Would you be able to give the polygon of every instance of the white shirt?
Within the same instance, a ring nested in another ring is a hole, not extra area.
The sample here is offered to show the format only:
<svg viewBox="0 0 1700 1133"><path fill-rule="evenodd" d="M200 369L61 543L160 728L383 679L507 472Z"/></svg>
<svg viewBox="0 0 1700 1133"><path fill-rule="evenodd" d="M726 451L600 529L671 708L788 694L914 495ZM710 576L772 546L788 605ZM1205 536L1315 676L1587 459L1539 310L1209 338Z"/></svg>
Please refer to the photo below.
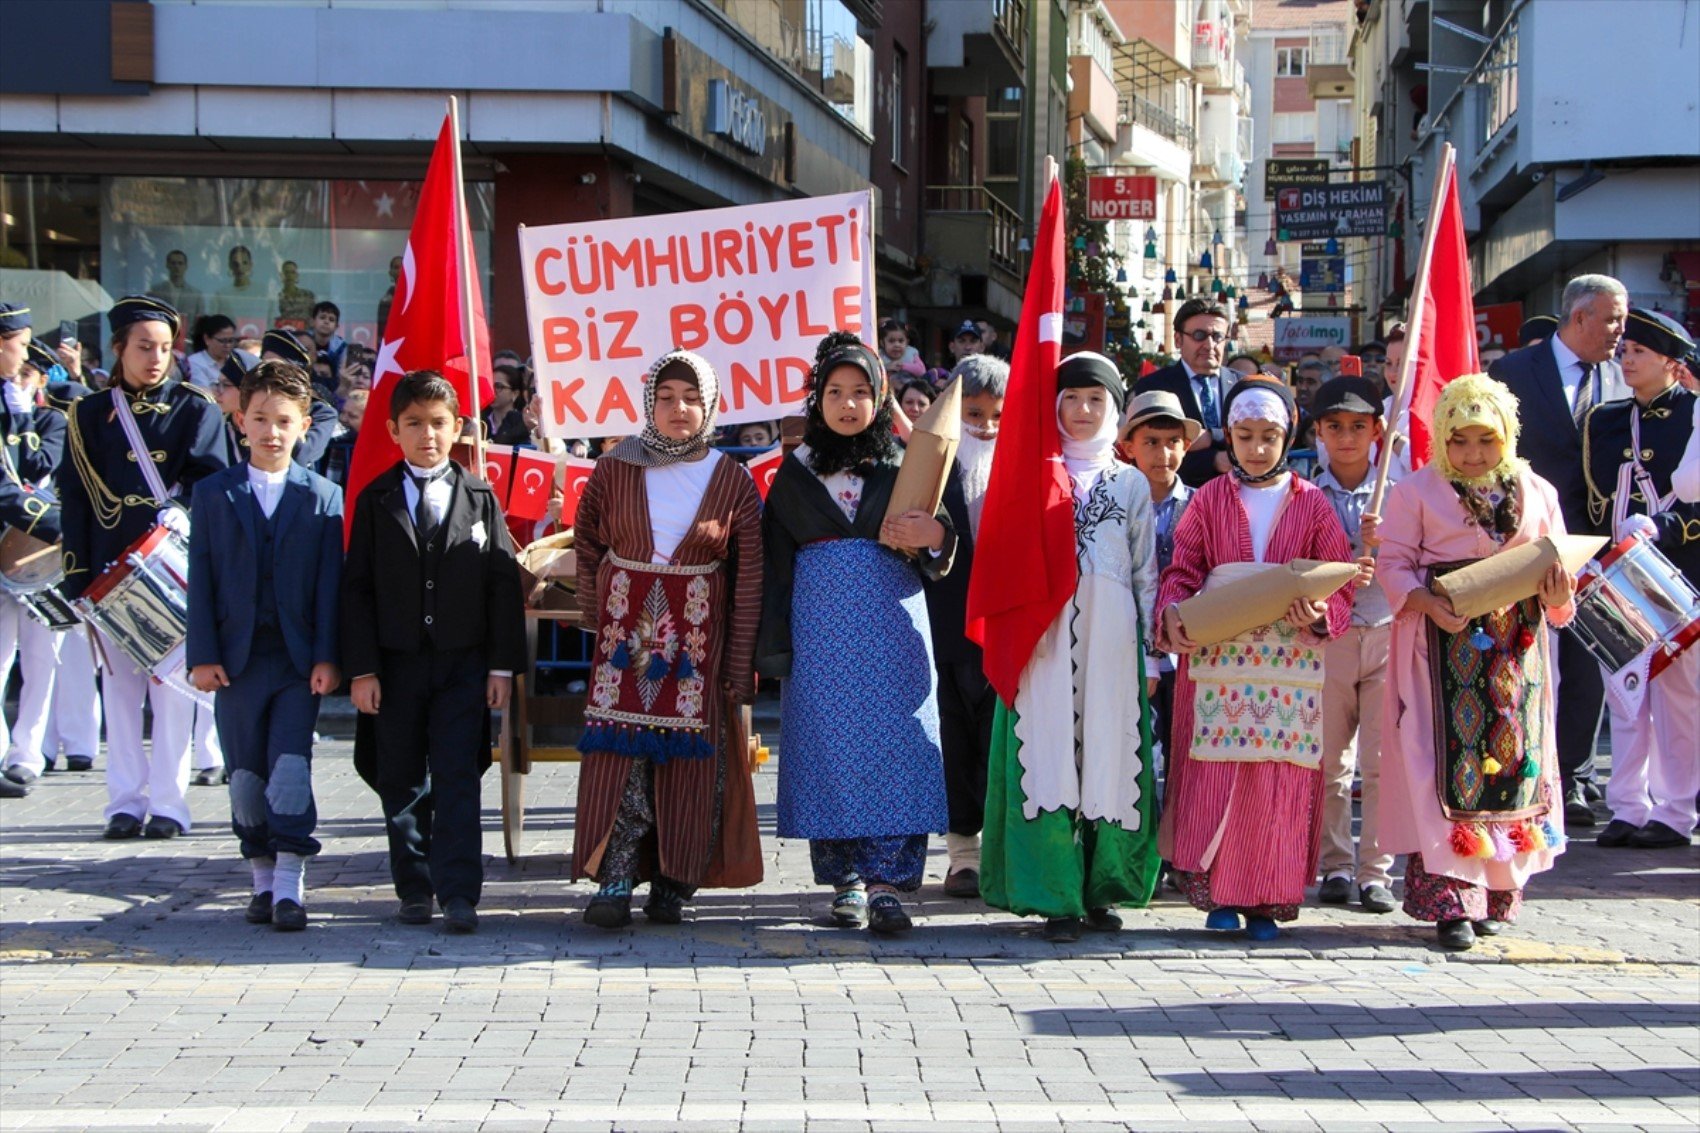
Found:
<svg viewBox="0 0 1700 1133"><path fill-rule="evenodd" d="M1266 561L1266 550L1277 515L1290 487L1291 473L1287 473L1263 485L1240 484L1239 496L1248 516L1254 561L1261 563Z"/></svg>
<svg viewBox="0 0 1700 1133"><path fill-rule="evenodd" d="M1571 407L1573 414L1577 403L1577 397L1583 376L1589 368L1555 333L1550 340L1557 365L1567 406ZM1596 390L1594 403L1598 404L1600 391Z"/></svg>
<svg viewBox="0 0 1700 1133"><path fill-rule="evenodd" d="M644 469L653 547L652 562L669 564L680 544L690 532L713 474L724 455L711 448L703 459Z"/></svg>
<svg viewBox="0 0 1700 1133"><path fill-rule="evenodd" d="M267 519L272 517L284 491L288 476L288 467L275 473L259 469L250 463L248 467L248 479L255 497Z"/></svg>
<svg viewBox="0 0 1700 1133"><path fill-rule="evenodd" d="M452 478L446 462L433 469L422 469L408 462L404 466L410 475L403 477L403 489L409 515L413 516L417 512L419 492L415 478L436 477L430 480L425 489L427 506L438 525L442 523L452 500Z"/></svg>

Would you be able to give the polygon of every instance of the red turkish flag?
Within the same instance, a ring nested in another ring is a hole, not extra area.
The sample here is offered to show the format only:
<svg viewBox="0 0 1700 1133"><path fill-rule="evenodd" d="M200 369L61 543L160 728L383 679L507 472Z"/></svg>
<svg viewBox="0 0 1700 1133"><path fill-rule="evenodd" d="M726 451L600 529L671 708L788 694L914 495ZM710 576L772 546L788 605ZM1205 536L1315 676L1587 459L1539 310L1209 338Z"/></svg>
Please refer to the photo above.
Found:
<svg viewBox="0 0 1700 1133"><path fill-rule="evenodd" d="M1056 411L1056 373L1060 359L1064 278L1063 209L1061 186L1053 175L1044 203L1014 346L1003 419L989 481L969 585L966 634L983 646L985 675L1007 705L1014 705L1019 679L1039 640L1073 593L1077 582L1072 491L1063 465Z"/></svg>
<svg viewBox="0 0 1700 1133"><path fill-rule="evenodd" d="M484 450L484 463L480 473L482 477L492 488L501 507L507 511L510 488L510 475L516 450L513 446L497 445L485 445ZM457 446L457 452L463 448L470 453L470 446Z"/></svg>
<svg viewBox="0 0 1700 1133"><path fill-rule="evenodd" d="M596 462L591 459L568 456L563 459L564 477L560 524L563 529L575 525L579 504Z"/></svg>
<svg viewBox="0 0 1700 1133"><path fill-rule="evenodd" d="M1425 297L1408 348L1415 359L1409 399L1410 466L1416 470L1429 461L1431 446L1431 420L1443 386L1459 376L1481 372L1468 249L1465 239L1455 166L1443 183L1429 223L1436 225Z"/></svg>
<svg viewBox="0 0 1700 1133"><path fill-rule="evenodd" d="M437 370L456 388L462 416L472 415L466 340L462 324L461 283L456 241L457 224L466 239L471 260L470 232L464 215L457 215L450 120L445 116L421 191L388 320L374 367L371 402L377 411L367 413L353 449L345 492L345 532L351 529L359 494L366 485L401 459L401 451L387 431L388 405L393 383L411 370ZM480 379L479 406L487 406L493 398L489 340L476 264L472 262L472 338Z"/></svg>
<svg viewBox="0 0 1700 1133"><path fill-rule="evenodd" d="M511 517L536 521L546 517L558 461L553 455L529 447L515 450L511 484L508 495L507 514Z"/></svg>
<svg viewBox="0 0 1700 1133"><path fill-rule="evenodd" d="M784 453L782 447L776 447L771 451L751 459L746 466L755 481L759 494L764 503L782 461Z"/></svg>

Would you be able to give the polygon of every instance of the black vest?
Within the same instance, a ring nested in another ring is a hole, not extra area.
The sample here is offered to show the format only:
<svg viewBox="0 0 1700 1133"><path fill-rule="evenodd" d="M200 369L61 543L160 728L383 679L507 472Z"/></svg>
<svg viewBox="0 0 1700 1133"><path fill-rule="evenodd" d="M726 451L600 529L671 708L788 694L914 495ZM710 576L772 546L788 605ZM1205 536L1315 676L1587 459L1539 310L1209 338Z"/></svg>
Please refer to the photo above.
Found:
<svg viewBox="0 0 1700 1133"><path fill-rule="evenodd" d="M277 518L281 505L281 494L278 506L270 517L266 516L257 494L251 497L251 505L254 509L260 541L257 549L258 583L255 598L255 624L256 636L266 634L281 640L280 625L275 578Z"/></svg>

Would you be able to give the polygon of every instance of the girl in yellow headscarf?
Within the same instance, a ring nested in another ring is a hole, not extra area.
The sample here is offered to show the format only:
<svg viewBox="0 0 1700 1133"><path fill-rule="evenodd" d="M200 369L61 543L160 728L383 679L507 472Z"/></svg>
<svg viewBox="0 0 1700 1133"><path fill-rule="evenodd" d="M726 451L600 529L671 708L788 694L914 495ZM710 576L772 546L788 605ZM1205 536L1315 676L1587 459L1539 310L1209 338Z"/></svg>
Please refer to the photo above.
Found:
<svg viewBox="0 0 1700 1133"><path fill-rule="evenodd" d="M1515 921L1528 876L1549 869L1563 848L1563 811L1553 733L1554 680L1546 629L1570 621L1575 582L1560 564L1546 573L1535 596L1478 618L1461 619L1430 583L1448 571L1565 529L1554 488L1515 456L1519 415L1516 399L1504 385L1479 373L1458 378L1445 387L1434 412L1430 462L1400 482L1388 496L1381 522L1377 577L1396 615L1389 654L1382 761L1382 841L1386 851L1407 854L1404 911L1420 920L1437 923L1439 946L1460 951Z"/></svg>

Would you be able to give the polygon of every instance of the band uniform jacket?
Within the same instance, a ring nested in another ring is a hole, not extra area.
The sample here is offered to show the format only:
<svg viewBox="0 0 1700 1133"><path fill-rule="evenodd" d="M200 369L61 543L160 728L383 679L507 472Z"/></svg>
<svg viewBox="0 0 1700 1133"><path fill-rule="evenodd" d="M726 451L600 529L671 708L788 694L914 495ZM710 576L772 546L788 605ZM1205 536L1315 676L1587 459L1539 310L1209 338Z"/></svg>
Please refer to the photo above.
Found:
<svg viewBox="0 0 1700 1133"><path fill-rule="evenodd" d="M1596 405L1584 420L1583 440L1590 520L1600 532L1610 532L1620 467L1636 457L1632 447L1631 414L1639 416L1640 463L1650 473L1655 491L1661 496L1670 495L1672 475L1680 461L1691 433L1696 395L1674 384L1644 407L1632 398ZM1631 481L1627 515L1649 515L1658 528L1657 548L1693 583L1700 586L1700 503L1673 501L1667 509L1649 505L1639 485Z"/></svg>
<svg viewBox="0 0 1700 1133"><path fill-rule="evenodd" d="M210 394L174 376L141 393L120 392L117 386L81 398L68 413L66 451L57 478L63 519L65 578L60 587L67 598L77 597L141 535L154 525L161 505L154 500L114 407L113 398L123 396L129 400L142 439L168 493L184 496L198 481L228 465L221 433L223 417Z"/></svg>

